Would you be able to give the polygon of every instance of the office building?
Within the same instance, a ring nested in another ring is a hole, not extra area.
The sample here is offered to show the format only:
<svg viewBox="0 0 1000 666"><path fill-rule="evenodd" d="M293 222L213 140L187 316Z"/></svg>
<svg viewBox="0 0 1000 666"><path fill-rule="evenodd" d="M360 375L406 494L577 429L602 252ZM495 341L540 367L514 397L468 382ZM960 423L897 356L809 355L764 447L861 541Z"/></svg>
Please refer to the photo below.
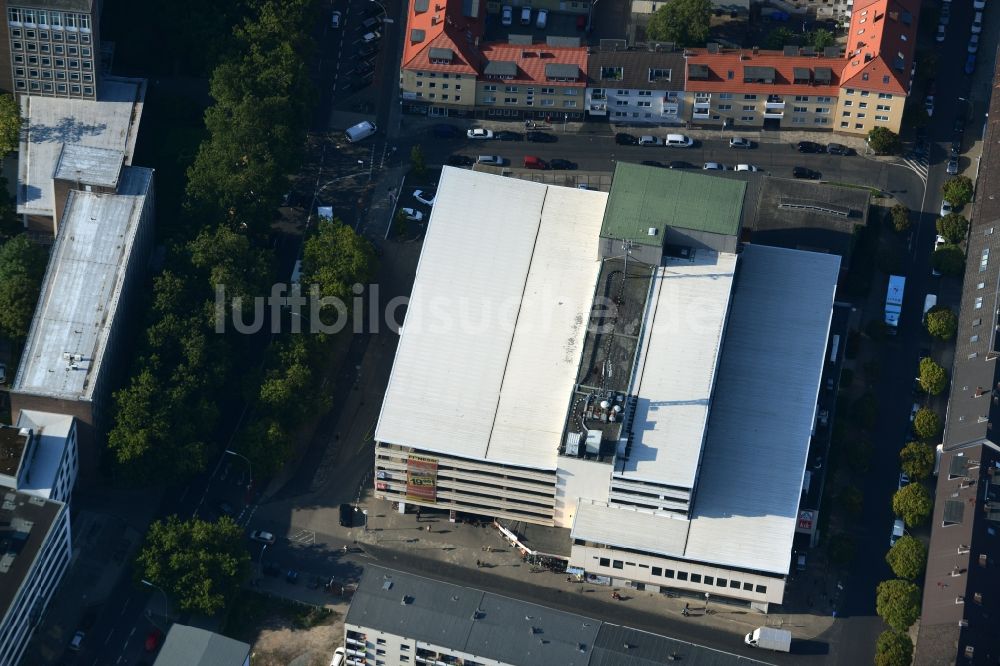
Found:
<svg viewBox="0 0 1000 666"><path fill-rule="evenodd" d="M404 328L376 430L376 496L389 500L561 528L572 549L569 565L615 583L649 589L677 588L732 597L762 609L781 601L790 561L840 260L837 256L738 243L746 184L726 178L619 163L609 195L446 168L423 248ZM477 215L468 217L469 201L476 201ZM735 492L733 473L746 480Z"/></svg>
<svg viewBox="0 0 1000 666"><path fill-rule="evenodd" d="M175 623L170 628L164 643L157 656L154 666L249 666L251 653L249 644L201 628Z"/></svg>
<svg viewBox="0 0 1000 666"><path fill-rule="evenodd" d="M92 100L97 99L100 81L100 44L99 27L101 8L101 0L8 0L2 4L5 11L0 36L3 46L0 50L0 91L16 93L19 97L27 95Z"/></svg>
<svg viewBox="0 0 1000 666"><path fill-rule="evenodd" d="M586 110L589 117L607 117L609 121L619 123L679 124L684 122L684 81L685 59L681 52L613 49L593 51L587 58Z"/></svg>
<svg viewBox="0 0 1000 666"><path fill-rule="evenodd" d="M345 620L346 663L350 666L382 666L401 664L477 664L485 666L617 666L624 664L643 666L677 661L705 666L756 666L763 662L584 616L562 611L471 588L372 565L366 566Z"/></svg>

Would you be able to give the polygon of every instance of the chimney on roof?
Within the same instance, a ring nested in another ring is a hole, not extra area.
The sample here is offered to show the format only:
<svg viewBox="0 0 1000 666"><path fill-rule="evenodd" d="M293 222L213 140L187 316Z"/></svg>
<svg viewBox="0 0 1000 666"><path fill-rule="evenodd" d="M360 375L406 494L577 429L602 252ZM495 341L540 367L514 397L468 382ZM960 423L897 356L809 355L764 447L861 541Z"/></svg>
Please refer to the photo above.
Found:
<svg viewBox="0 0 1000 666"><path fill-rule="evenodd" d="M759 54L759 46L753 46L752 51L755 56Z"/></svg>

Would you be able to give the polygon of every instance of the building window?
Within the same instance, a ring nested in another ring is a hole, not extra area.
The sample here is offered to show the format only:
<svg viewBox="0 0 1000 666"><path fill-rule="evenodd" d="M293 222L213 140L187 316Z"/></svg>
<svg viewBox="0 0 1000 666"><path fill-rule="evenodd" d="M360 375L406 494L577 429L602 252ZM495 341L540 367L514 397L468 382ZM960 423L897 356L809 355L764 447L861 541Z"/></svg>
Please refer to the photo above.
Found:
<svg viewBox="0 0 1000 666"><path fill-rule="evenodd" d="M614 560L612 564L613 568L618 569L623 569L624 565L623 561L618 560Z"/></svg>
<svg viewBox="0 0 1000 666"><path fill-rule="evenodd" d="M755 94L745 94L743 97L744 100L755 100L757 99L757 95Z"/></svg>
<svg viewBox="0 0 1000 666"><path fill-rule="evenodd" d="M713 584L714 582L714 577L712 576L707 576L707 574L704 578L704 583L709 586Z"/></svg>
<svg viewBox="0 0 1000 666"><path fill-rule="evenodd" d="M382 638L378 638L376 641L377 645L386 645L386 640Z"/></svg>
<svg viewBox="0 0 1000 666"><path fill-rule="evenodd" d="M610 566L610 559L608 558L600 558L599 561L599 566L603 567L607 567Z"/></svg>
<svg viewBox="0 0 1000 666"><path fill-rule="evenodd" d="M859 103L859 108L866 109L868 105L867 102L863 102Z"/></svg>
<svg viewBox="0 0 1000 666"><path fill-rule="evenodd" d="M847 100L844 102L844 106L847 107L853 106L853 101L849 100Z"/></svg>
<svg viewBox="0 0 1000 666"><path fill-rule="evenodd" d="M799 102L808 102L810 97L806 96L796 95L794 98L794 101Z"/></svg>
<svg viewBox="0 0 1000 666"><path fill-rule="evenodd" d="M817 97L817 102L824 103L830 103L834 100L832 99L834 98L826 96L824 97Z"/></svg>
<svg viewBox="0 0 1000 666"><path fill-rule="evenodd" d="M554 106L554 100L548 99L542 99L541 102L541 106Z"/></svg>
<svg viewBox="0 0 1000 666"><path fill-rule="evenodd" d="M752 115L743 115L745 116L741 116L741 121L748 122L750 122L754 121L754 116Z"/></svg>
<svg viewBox="0 0 1000 666"><path fill-rule="evenodd" d="M884 93L879 93L878 96L879 99L889 100L893 99L893 95L892 94Z"/></svg>
<svg viewBox="0 0 1000 666"><path fill-rule="evenodd" d="M662 574L662 568L660 567L652 567L651 570L651 574L654 576L661 576Z"/></svg>
<svg viewBox="0 0 1000 666"><path fill-rule="evenodd" d="M496 97L491 95L486 95L481 98L481 103L486 104L492 104L496 102ZM422 94L418 93L418 97Z"/></svg>
<svg viewBox="0 0 1000 666"><path fill-rule="evenodd" d="M732 105L730 104L721 104L716 108L721 111L728 111L732 109Z"/></svg>
<svg viewBox="0 0 1000 666"><path fill-rule="evenodd" d="M726 579L722 578L718 578L716 581L716 586L719 587L726 587L728 581Z"/></svg>
<svg viewBox="0 0 1000 666"><path fill-rule="evenodd" d="M729 100L733 99L733 95L730 93L720 93L718 96L720 100Z"/></svg>
<svg viewBox="0 0 1000 666"><path fill-rule="evenodd" d="M677 574L677 580L686 581L688 578L688 573L683 571L678 571Z"/></svg>
<svg viewBox="0 0 1000 666"><path fill-rule="evenodd" d="M701 575L696 573L692 573L690 579L692 583L701 583Z"/></svg>
<svg viewBox="0 0 1000 666"><path fill-rule="evenodd" d="M564 89L563 94L567 96L574 96L577 94L577 90L574 88L568 88Z"/></svg>
<svg viewBox="0 0 1000 666"><path fill-rule="evenodd" d="M740 587L740 582L735 580L731 580L733 581L730 581L730 588L733 589L739 589Z"/></svg>
<svg viewBox="0 0 1000 666"><path fill-rule="evenodd" d="M861 91L860 94L860 96L864 97L868 97L869 96L869 92L867 91Z"/></svg>
<svg viewBox="0 0 1000 666"><path fill-rule="evenodd" d="M510 93L517 93L518 91L518 87L516 86L506 86L505 88L505 92Z"/></svg>
<svg viewBox="0 0 1000 666"><path fill-rule="evenodd" d="M651 102L647 101L640 101L636 103L638 107L651 107Z"/></svg>
<svg viewBox="0 0 1000 666"><path fill-rule="evenodd" d="M742 108L743 111L746 111L750 112L755 111L756 108L755 105L743 105Z"/></svg>
<svg viewBox="0 0 1000 666"><path fill-rule="evenodd" d="M541 94L554 94L555 92L555 88L553 87L542 87L540 90ZM595 95L598 91L599 90L595 90Z"/></svg>
<svg viewBox="0 0 1000 666"><path fill-rule="evenodd" d="M861 123L855 123L855 129L863 129L863 124Z"/></svg>
<svg viewBox="0 0 1000 666"><path fill-rule="evenodd" d="M888 122L889 121L889 117L885 115L875 115L875 120L878 121Z"/></svg>
<svg viewBox="0 0 1000 666"><path fill-rule="evenodd" d="M675 571L671 569L665 569L664 572L664 577L672 579L675 578Z"/></svg>
<svg viewBox="0 0 1000 666"><path fill-rule="evenodd" d="M748 582L744 582L746 583L743 583L743 590L746 591L752 591L753 589L753 584Z"/></svg>
<svg viewBox="0 0 1000 666"><path fill-rule="evenodd" d="M866 114L864 113L860 113L860 112L856 114L856 116L857 118L862 119L866 117Z"/></svg>
<svg viewBox="0 0 1000 666"><path fill-rule="evenodd" d="M755 592L763 594L765 594L767 590L766 586L762 585L756 585L755 588Z"/></svg>
<svg viewBox="0 0 1000 666"><path fill-rule="evenodd" d="M981 309L983 304L983 297L976 297L975 302L975 309Z"/></svg>
<svg viewBox="0 0 1000 666"><path fill-rule="evenodd" d="M815 107L815 113L820 114L828 114L830 110L829 107Z"/></svg>
<svg viewBox="0 0 1000 666"><path fill-rule="evenodd" d="M851 114L850 111L843 111L842 113L842 117L850 117Z"/></svg>
<svg viewBox="0 0 1000 666"><path fill-rule="evenodd" d="M573 108L577 106L577 102L574 100L568 100L563 102L563 106L567 108Z"/></svg>

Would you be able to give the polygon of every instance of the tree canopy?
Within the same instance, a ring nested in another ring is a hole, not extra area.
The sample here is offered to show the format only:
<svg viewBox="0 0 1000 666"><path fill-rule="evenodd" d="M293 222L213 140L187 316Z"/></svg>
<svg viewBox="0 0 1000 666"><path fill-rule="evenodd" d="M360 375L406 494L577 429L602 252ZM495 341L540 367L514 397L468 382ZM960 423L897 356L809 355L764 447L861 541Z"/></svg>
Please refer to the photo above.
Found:
<svg viewBox="0 0 1000 666"><path fill-rule="evenodd" d="M912 660L913 644L908 634L894 629L890 629L881 633L876 642L875 666L910 666Z"/></svg>
<svg viewBox="0 0 1000 666"><path fill-rule="evenodd" d="M908 230L911 225L911 221L909 217L909 209L904 205L900 203L896 203L890 210L890 214L894 229L898 232L902 232Z"/></svg>
<svg viewBox="0 0 1000 666"><path fill-rule="evenodd" d="M893 511L902 518L907 526L913 527L923 524L930 516L933 509L933 501L927 488L917 481L904 486L895 493L892 500Z"/></svg>
<svg viewBox="0 0 1000 666"><path fill-rule="evenodd" d="M950 213L943 217L939 217L936 222L936 228L938 233L950 244L957 245L964 241L968 232L969 226L968 220L964 217L956 213Z"/></svg>
<svg viewBox="0 0 1000 666"><path fill-rule="evenodd" d="M904 632L914 623L919 615L920 607L920 590L918 586L911 582L899 579L892 579L880 583L877 588L876 599L876 611L890 626L899 631Z"/></svg>
<svg viewBox="0 0 1000 666"><path fill-rule="evenodd" d="M867 140L869 146L876 154L892 154L898 151L900 144L899 136L887 128L880 126L876 126L870 131Z"/></svg>
<svg viewBox="0 0 1000 666"><path fill-rule="evenodd" d="M944 245L936 250L932 255L932 263L933 267L944 275L953 276L961 276L964 270L965 260L965 255L961 248L955 245Z"/></svg>
<svg viewBox="0 0 1000 666"><path fill-rule="evenodd" d="M948 382L947 374L943 367L939 365L930 357L925 357L920 360L919 369L919 378L920 384L924 391L932 395L938 395L944 391L947 386Z"/></svg>
<svg viewBox="0 0 1000 666"><path fill-rule="evenodd" d="M318 285L321 297L338 297L350 308L353 293L352 287L369 281L373 275L375 265L374 250L370 242L338 219L321 219L314 234L306 240L303 253L303 276L306 283Z"/></svg>
<svg viewBox="0 0 1000 666"><path fill-rule="evenodd" d="M952 310L944 306L936 306L927 313L925 325L929 334L934 337L944 341L950 340L956 334L957 328L957 316Z"/></svg>
<svg viewBox="0 0 1000 666"><path fill-rule="evenodd" d="M956 176L951 178L943 184L942 189L943 197L955 207L960 208L971 201L974 191L973 183L969 177L965 176Z"/></svg>
<svg viewBox="0 0 1000 666"><path fill-rule="evenodd" d="M165 520L151 523L144 545L137 558L137 575L164 589L182 610L212 615L223 609L250 573L250 557L246 549L244 530L227 516L214 523L195 518L183 522L174 515Z"/></svg>
<svg viewBox="0 0 1000 666"><path fill-rule="evenodd" d="M808 38L808 42L816 51L821 51L827 47L832 46L837 42L834 34L828 30L820 28L810 33Z"/></svg>
<svg viewBox="0 0 1000 666"><path fill-rule="evenodd" d="M928 478L933 470L936 456L935 449L926 443L920 442L910 442L900 451L901 467L912 481L920 481Z"/></svg>
<svg viewBox="0 0 1000 666"><path fill-rule="evenodd" d="M0 159L18 149L21 124L20 108L13 94L0 94Z"/></svg>
<svg viewBox="0 0 1000 666"><path fill-rule="evenodd" d="M672 42L680 46L704 46L708 38L712 8L711 0L670 0L655 11L651 16L646 28L647 37L654 41Z"/></svg>
<svg viewBox="0 0 1000 666"><path fill-rule="evenodd" d="M913 580L922 575L926 564L927 554L927 549L921 541L909 535L904 535L898 539L886 555L886 560L898 578Z"/></svg>
<svg viewBox="0 0 1000 666"><path fill-rule="evenodd" d="M19 342L27 336L38 298L47 263L48 256L46 251L42 246L32 243L25 234L20 234L0 245L0 335Z"/></svg>

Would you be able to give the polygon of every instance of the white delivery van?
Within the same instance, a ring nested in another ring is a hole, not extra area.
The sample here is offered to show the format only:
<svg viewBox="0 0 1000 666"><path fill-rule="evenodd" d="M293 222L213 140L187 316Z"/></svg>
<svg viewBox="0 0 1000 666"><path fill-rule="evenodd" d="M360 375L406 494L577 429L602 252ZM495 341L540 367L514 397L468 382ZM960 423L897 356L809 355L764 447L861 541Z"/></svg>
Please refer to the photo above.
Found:
<svg viewBox="0 0 1000 666"><path fill-rule="evenodd" d="M745 635L745 644L755 647L783 652L790 652L791 646L791 632L787 630L770 627L760 627Z"/></svg>
<svg viewBox="0 0 1000 666"><path fill-rule="evenodd" d="M668 134L665 141L665 145L669 147L691 147L694 143L693 139L681 134Z"/></svg>
<svg viewBox="0 0 1000 666"><path fill-rule="evenodd" d="M347 129L345 133L348 141L355 143L371 136L377 131L375 124L369 121L364 121Z"/></svg>

